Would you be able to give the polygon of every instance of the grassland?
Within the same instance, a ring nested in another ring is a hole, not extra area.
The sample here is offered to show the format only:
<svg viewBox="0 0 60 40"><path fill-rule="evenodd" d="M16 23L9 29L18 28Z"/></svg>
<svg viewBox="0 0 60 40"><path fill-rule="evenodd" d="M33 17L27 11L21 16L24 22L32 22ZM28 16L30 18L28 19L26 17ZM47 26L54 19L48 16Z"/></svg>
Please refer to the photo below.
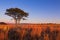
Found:
<svg viewBox="0 0 60 40"><path fill-rule="evenodd" d="M21 35L21 36L25 35L25 33L26 31L24 30L28 29L32 29L31 34L32 36L33 34L33 36L37 34L38 36L42 33L41 32L46 30L46 28L47 30L49 26L51 32L53 32L55 30L59 31L59 36L58 35L57 40L60 40L60 37L59 39L60 35L60 24L21 24L16 27L14 24L9 24L5 25L0 25L0 40L4 40L5 39L3 38L8 38L8 34L7 36L9 30L15 28L20 29L18 30ZM2 29L3 32L1 32ZM46 40L48 40L47 38ZM6 39L6 40L7 40L8 39Z"/></svg>

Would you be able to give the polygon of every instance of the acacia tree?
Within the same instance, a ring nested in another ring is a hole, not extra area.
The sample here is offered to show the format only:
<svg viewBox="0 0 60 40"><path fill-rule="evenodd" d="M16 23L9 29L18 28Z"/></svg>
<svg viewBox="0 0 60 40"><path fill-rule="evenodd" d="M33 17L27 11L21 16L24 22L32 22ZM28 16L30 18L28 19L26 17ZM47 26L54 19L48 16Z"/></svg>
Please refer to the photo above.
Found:
<svg viewBox="0 0 60 40"><path fill-rule="evenodd" d="M22 10L18 8L8 8L10 9L6 9L6 13L5 14L13 18L15 22L16 26L18 25L16 24L19 24L21 19L25 20L25 17L29 16L28 15L28 13L23 11L24 10Z"/></svg>

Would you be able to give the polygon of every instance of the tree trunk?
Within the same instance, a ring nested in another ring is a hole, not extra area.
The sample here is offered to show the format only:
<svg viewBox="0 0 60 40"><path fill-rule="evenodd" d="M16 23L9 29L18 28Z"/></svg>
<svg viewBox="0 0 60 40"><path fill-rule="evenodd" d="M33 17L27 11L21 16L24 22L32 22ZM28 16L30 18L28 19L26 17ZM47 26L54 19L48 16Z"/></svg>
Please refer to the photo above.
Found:
<svg viewBox="0 0 60 40"><path fill-rule="evenodd" d="M20 19L17 19L17 24L20 25Z"/></svg>
<svg viewBox="0 0 60 40"><path fill-rule="evenodd" d="M20 25L20 21L21 19L14 18L16 28L18 25Z"/></svg>
<svg viewBox="0 0 60 40"><path fill-rule="evenodd" d="M14 19L15 23L15 27L17 27L17 19Z"/></svg>
<svg viewBox="0 0 60 40"><path fill-rule="evenodd" d="M16 23L15 24L17 28L17 18L16 20Z"/></svg>

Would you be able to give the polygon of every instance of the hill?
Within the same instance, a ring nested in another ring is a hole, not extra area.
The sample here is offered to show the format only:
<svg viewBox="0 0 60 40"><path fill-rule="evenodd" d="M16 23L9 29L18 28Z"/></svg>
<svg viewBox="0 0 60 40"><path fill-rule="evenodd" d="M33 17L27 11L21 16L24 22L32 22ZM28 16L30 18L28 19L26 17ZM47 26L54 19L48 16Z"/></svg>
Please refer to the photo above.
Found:
<svg viewBox="0 0 60 40"><path fill-rule="evenodd" d="M8 23L2 22L0 22L0 25L6 25Z"/></svg>

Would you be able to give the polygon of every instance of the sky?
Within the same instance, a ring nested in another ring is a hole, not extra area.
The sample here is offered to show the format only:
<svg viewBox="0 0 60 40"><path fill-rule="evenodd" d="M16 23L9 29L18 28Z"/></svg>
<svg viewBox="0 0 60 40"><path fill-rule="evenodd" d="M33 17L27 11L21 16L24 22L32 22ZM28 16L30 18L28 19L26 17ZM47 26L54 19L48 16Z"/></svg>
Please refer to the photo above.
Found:
<svg viewBox="0 0 60 40"><path fill-rule="evenodd" d="M5 16L6 9L13 8L19 8L25 11L26 12L30 13L29 14L28 18L25 18L28 20L21 20L21 23L60 23L60 1L58 0L0 0L0 22L3 22L14 23L14 22L13 18L6 15Z"/></svg>

